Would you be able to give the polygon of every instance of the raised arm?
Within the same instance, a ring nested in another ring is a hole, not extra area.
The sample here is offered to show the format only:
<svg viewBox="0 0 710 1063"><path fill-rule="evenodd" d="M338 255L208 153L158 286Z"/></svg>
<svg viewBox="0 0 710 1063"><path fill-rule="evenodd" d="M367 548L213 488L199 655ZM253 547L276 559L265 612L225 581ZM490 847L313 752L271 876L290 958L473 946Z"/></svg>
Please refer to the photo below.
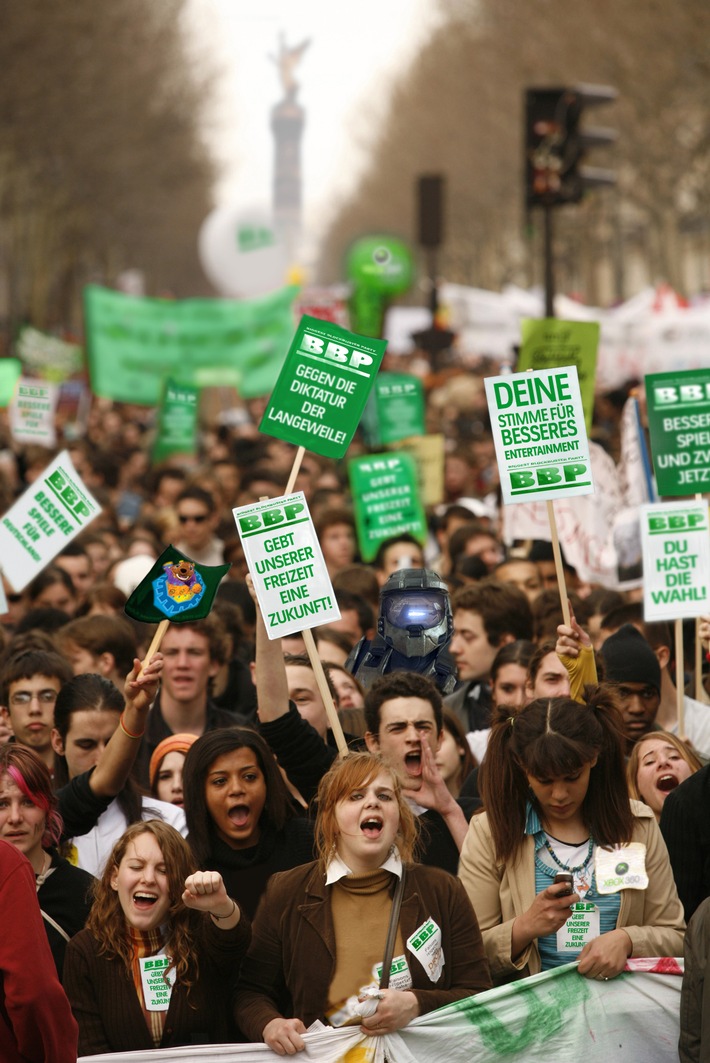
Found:
<svg viewBox="0 0 710 1063"><path fill-rule="evenodd" d="M121 791L129 776L137 755L151 705L156 695L163 666L162 654L156 653L141 674L141 661L134 658L134 667L127 677L124 689L125 707L118 727L112 736L99 762L89 778L89 785L95 796L114 797Z"/></svg>
<svg viewBox="0 0 710 1063"><path fill-rule="evenodd" d="M288 684L280 640L269 640L260 607L253 586L251 576L247 576L246 583L254 601L256 613L256 639L255 672L257 694L258 718L263 723L272 722L287 714L289 706Z"/></svg>
<svg viewBox="0 0 710 1063"><path fill-rule="evenodd" d="M596 684L598 679L593 647L589 636L576 621L570 605L570 626L559 625L557 629L558 636L555 649L558 656L568 672L570 683L570 696L576 701L583 701L584 688L588 684Z"/></svg>

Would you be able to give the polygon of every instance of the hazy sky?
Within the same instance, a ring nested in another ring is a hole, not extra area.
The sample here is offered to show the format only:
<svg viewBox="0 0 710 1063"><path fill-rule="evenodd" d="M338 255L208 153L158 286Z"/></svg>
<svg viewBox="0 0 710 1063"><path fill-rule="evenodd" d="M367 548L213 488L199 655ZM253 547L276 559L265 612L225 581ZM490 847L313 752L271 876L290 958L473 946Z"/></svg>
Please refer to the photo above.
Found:
<svg viewBox="0 0 710 1063"><path fill-rule="evenodd" d="M416 51L417 44L433 25L437 0L200 0L191 0L194 37L221 71L218 98L211 137L228 169L217 191L219 202L270 206L273 150L269 119L270 108L282 97L277 68L269 58L278 52L278 34L284 32L287 44L293 47L310 37L310 44L295 74L301 86L298 97L307 112L302 144L302 166L305 228L311 243L319 234L336 198L352 184L363 162L363 134L382 111L392 77Z"/></svg>

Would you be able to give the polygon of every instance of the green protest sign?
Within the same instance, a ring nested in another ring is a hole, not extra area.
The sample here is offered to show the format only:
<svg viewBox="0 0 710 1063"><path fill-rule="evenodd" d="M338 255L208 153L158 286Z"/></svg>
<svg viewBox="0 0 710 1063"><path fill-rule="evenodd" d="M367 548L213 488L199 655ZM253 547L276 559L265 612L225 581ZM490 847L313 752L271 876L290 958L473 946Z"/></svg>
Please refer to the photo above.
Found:
<svg viewBox="0 0 710 1063"><path fill-rule="evenodd" d="M386 341L359 336L331 323L304 315L298 326L279 377L260 424L260 431L331 458L339 458L344 455L356 430L386 347Z"/></svg>
<svg viewBox="0 0 710 1063"><path fill-rule="evenodd" d="M165 377L179 373L181 380L195 387L235 385L245 399L266 394L275 381L293 330L291 306L298 289L290 287L270 295L248 300L193 299L174 301L128 296L90 284L85 290L85 307L90 375L94 394L122 402L152 405L159 404Z"/></svg>
<svg viewBox="0 0 710 1063"><path fill-rule="evenodd" d="M384 445L409 437L425 435L425 406L422 380L409 374L389 373L378 374L373 392L377 418L378 432L378 443Z"/></svg>
<svg viewBox="0 0 710 1063"><path fill-rule="evenodd" d="M486 378L485 386L504 503L551 499L594 493L591 466L576 366Z"/></svg>
<svg viewBox="0 0 710 1063"><path fill-rule="evenodd" d="M233 514L264 620L268 637L274 639L340 619L340 612L303 492L298 492L234 509Z"/></svg>
<svg viewBox="0 0 710 1063"><path fill-rule="evenodd" d="M2 357L0 360L0 407L7 407L12 400L18 380L21 374L22 369L21 364L17 359Z"/></svg>
<svg viewBox="0 0 710 1063"><path fill-rule="evenodd" d="M543 370L576 365L587 432L591 431L594 404L594 390L600 327L598 322L564 321L552 318L540 319L524 319L521 323L522 344L516 370Z"/></svg>
<svg viewBox="0 0 710 1063"><path fill-rule="evenodd" d="M647 621L692 618L708 612L710 597L710 527L708 519L708 505L706 501L696 502L670 502L643 506L640 510L643 559L644 616Z"/></svg>
<svg viewBox="0 0 710 1063"><path fill-rule="evenodd" d="M0 556L5 577L18 593L73 539L89 524L100 511L100 507L83 483L73 465L67 451L62 451L4 515L0 521Z"/></svg>
<svg viewBox="0 0 710 1063"><path fill-rule="evenodd" d="M427 533L425 514L419 497L417 472L413 458L408 453L372 455L351 460L347 466L355 509L356 529L361 557L366 563L373 559L381 542L393 536L407 532L424 544Z"/></svg>
<svg viewBox="0 0 710 1063"><path fill-rule="evenodd" d="M168 379L165 384L162 401L159 409L157 433L153 448L153 460L158 462L169 456L177 453L193 455L197 452L197 423L199 390L188 385L179 384Z"/></svg>
<svg viewBox="0 0 710 1063"><path fill-rule="evenodd" d="M645 386L652 457L659 496L686 495L710 491L710 368L667 373L650 374L645 377Z"/></svg>

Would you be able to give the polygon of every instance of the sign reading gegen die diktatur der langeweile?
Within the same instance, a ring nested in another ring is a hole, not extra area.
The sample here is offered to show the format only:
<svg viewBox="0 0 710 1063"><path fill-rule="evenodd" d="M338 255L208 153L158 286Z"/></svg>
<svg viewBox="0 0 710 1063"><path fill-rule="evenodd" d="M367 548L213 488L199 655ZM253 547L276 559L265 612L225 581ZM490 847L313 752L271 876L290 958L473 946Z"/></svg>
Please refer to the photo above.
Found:
<svg viewBox="0 0 710 1063"><path fill-rule="evenodd" d="M512 374L484 379L504 503L536 501L594 493L584 416L576 367L568 366L544 371Z"/></svg>
<svg viewBox="0 0 710 1063"><path fill-rule="evenodd" d="M303 315L259 427L260 431L331 458L339 458L344 455L356 430L386 347L386 341L356 335L334 324Z"/></svg>
<svg viewBox="0 0 710 1063"><path fill-rule="evenodd" d="M298 492L234 509L233 513L269 638L274 639L340 619L340 612L303 492Z"/></svg>

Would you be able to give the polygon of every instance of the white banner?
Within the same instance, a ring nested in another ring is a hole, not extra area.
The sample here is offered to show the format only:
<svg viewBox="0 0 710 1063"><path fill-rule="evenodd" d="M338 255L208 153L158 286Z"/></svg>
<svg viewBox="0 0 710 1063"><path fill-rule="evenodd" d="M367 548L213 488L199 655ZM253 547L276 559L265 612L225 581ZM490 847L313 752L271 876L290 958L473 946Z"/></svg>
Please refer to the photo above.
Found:
<svg viewBox="0 0 710 1063"><path fill-rule="evenodd" d="M72 540L100 513L100 506L84 485L73 465L67 451L62 451L7 512L0 521L0 556L5 576L17 594Z"/></svg>
<svg viewBox="0 0 710 1063"><path fill-rule="evenodd" d="M56 442L55 415L58 397L58 387L54 384L32 378L22 377L18 381L14 395L8 411L12 437L15 442L22 444L38 444L51 449L55 448Z"/></svg>
<svg viewBox="0 0 710 1063"><path fill-rule="evenodd" d="M501 1063L574 1063L581 1058L586 1063L609 1063L612 1059L632 1063L677 1063L681 979L677 974L625 973L609 982L590 980L578 975L575 964L568 965L464 1000L422 1017L395 1034L379 1038L363 1038L357 1028L330 1029L305 1035L306 1048L295 1059L324 1063L383 1063L385 1055L389 1063ZM189 1060L198 1063L278 1063L284 1058L261 1044L177 1048L130 1053L111 1053L81 1057L85 1063L176 1063ZM661 969L677 968L673 960L661 961Z"/></svg>

